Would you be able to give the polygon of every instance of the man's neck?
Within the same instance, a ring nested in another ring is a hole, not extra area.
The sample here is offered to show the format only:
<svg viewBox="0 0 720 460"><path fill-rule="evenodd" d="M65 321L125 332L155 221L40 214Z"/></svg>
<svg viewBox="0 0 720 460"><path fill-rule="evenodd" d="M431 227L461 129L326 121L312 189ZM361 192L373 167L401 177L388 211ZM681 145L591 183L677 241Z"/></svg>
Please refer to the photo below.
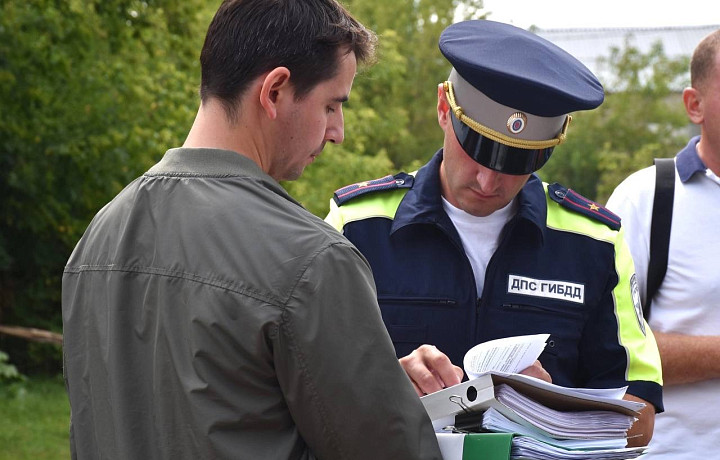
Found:
<svg viewBox="0 0 720 460"><path fill-rule="evenodd" d="M202 104L198 110L196 117L185 141L182 147L193 148L213 148L233 151L249 158L263 168L259 147L251 133L259 131L253 129L245 119L241 119L234 123L229 121L221 104L215 101L209 101Z"/></svg>
<svg viewBox="0 0 720 460"><path fill-rule="evenodd" d="M720 147L711 144L711 142L707 136L701 134L701 138L696 147L699 157L705 166L713 172L716 176L720 176Z"/></svg>

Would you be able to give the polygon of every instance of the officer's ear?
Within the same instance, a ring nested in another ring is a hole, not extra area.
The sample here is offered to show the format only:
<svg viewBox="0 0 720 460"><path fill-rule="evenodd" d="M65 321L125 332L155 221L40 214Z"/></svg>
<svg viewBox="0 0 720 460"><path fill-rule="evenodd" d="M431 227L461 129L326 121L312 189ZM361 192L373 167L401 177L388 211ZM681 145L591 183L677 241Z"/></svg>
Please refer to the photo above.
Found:
<svg viewBox="0 0 720 460"><path fill-rule="evenodd" d="M450 117L449 113L450 107L446 95L443 84L442 83L438 85L438 99L437 108L438 122L441 128L445 129L448 123L450 123Z"/></svg>

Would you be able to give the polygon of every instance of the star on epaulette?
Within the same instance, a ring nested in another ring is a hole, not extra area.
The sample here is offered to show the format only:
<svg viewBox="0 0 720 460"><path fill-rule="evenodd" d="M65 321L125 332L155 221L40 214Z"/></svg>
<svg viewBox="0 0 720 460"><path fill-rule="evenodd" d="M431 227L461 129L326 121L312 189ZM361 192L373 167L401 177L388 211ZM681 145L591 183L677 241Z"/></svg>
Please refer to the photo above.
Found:
<svg viewBox="0 0 720 460"><path fill-rule="evenodd" d="M575 211L599 221L605 224L613 230L619 230L621 226L621 222L620 217L595 202L584 197L571 189L568 189L556 183L548 186L548 193L550 198L564 207Z"/></svg>

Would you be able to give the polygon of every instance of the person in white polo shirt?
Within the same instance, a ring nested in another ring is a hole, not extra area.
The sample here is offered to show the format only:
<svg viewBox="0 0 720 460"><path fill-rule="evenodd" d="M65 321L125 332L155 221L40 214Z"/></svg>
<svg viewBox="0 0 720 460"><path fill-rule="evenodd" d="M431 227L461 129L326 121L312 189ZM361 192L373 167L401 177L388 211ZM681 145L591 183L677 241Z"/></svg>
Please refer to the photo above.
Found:
<svg viewBox="0 0 720 460"><path fill-rule="evenodd" d="M665 412L657 417L653 436L647 456L653 459L687 459L706 458L715 455L720 439L720 247L717 238L720 221L720 117L720 29L702 40L693 53L690 66L691 86L683 91L683 100L689 119L700 127L701 135L693 138L675 157L674 193L666 274L655 295L650 299L645 298L650 249L650 229L656 173L656 165L633 173L618 186L608 201L608 208L620 215L636 268L643 303L651 301L650 325L654 332L661 356L664 385L663 395Z"/></svg>

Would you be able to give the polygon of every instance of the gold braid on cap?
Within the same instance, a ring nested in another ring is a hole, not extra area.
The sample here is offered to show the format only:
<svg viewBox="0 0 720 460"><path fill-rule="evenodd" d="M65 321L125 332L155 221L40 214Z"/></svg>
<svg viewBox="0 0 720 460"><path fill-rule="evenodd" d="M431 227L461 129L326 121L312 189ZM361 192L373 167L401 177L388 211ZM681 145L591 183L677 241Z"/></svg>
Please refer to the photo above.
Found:
<svg viewBox="0 0 720 460"><path fill-rule="evenodd" d="M568 128L572 117L568 114L561 130L556 138L540 141L524 140L510 137L482 125L476 121L465 115L463 109L456 102L452 85L450 81L445 81L443 84L451 109L458 120L465 124L475 131L492 140L513 147L525 149L543 149L557 146L563 142L566 138Z"/></svg>

